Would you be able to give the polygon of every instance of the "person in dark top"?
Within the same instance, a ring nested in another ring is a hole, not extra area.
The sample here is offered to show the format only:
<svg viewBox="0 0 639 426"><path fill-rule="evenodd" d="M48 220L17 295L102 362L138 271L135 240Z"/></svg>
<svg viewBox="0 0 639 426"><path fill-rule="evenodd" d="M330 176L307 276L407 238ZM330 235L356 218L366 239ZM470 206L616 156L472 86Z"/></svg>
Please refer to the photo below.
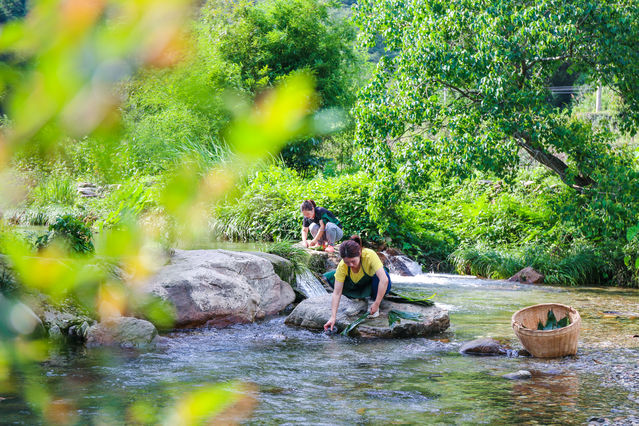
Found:
<svg viewBox="0 0 639 426"><path fill-rule="evenodd" d="M335 243L343 237L342 224L330 210L322 207L317 207L313 200L305 200L301 205L301 211L304 216L302 230L302 244L306 247L324 246L326 251L333 252ZM309 230L313 238L310 242L307 239Z"/></svg>

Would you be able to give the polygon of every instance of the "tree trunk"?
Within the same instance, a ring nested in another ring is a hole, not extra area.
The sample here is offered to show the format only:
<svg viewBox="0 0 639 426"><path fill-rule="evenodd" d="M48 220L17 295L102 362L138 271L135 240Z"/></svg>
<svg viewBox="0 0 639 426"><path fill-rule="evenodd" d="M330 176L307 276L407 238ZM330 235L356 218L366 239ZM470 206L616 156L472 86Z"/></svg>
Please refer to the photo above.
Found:
<svg viewBox="0 0 639 426"><path fill-rule="evenodd" d="M580 173L573 176L569 176L569 167L562 160L550 153L540 148L535 148L530 142L530 137L524 133L515 135L518 145L531 155L534 159L557 174L564 183L577 191L582 192L585 187L596 184L596 182L589 177Z"/></svg>

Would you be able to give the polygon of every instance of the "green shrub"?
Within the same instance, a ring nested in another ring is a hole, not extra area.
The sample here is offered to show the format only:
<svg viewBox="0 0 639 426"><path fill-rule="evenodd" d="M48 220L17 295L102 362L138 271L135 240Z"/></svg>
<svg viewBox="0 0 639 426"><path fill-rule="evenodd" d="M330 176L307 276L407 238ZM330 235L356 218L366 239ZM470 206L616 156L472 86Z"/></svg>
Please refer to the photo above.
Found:
<svg viewBox="0 0 639 426"><path fill-rule="evenodd" d="M49 225L49 232L43 235L36 240L36 248L41 249L45 248L56 240L61 241L72 252L84 254L94 252L94 247L92 241L92 233L89 227L85 225L82 221L70 215L64 215L56 219L55 222Z"/></svg>

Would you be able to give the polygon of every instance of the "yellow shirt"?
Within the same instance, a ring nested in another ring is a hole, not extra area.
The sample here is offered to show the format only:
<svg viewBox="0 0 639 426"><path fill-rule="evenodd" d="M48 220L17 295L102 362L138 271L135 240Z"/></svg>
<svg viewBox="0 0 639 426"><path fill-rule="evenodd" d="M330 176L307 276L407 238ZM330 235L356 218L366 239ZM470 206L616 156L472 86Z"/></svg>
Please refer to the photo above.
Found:
<svg viewBox="0 0 639 426"><path fill-rule="evenodd" d="M358 273L354 273L351 267L349 278L355 283L359 282L364 275L364 270L368 276L373 276L378 269L383 267L382 263L375 251L363 247L361 255L361 264ZM348 273L348 267L342 260L337 267L335 275L335 281L343 283Z"/></svg>

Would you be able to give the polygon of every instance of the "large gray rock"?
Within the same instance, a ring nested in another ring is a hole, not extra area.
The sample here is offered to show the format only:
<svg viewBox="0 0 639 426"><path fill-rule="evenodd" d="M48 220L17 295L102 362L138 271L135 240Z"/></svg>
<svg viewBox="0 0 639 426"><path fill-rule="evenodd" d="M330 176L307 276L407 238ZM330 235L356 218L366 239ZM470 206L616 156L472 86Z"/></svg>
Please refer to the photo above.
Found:
<svg viewBox="0 0 639 426"><path fill-rule="evenodd" d="M291 286L285 282L276 274L270 261L251 253L220 250L175 250L169 264L162 268L146 285L146 290L173 304L176 309L176 327L189 327L205 325L216 326L250 322L278 312L294 301L295 294Z"/></svg>
<svg viewBox="0 0 639 426"><path fill-rule="evenodd" d="M135 347L143 347L151 344L157 335L157 331L154 325L145 320L129 317L113 317L88 328L86 332L86 342L88 346L112 346Z"/></svg>
<svg viewBox="0 0 639 426"><path fill-rule="evenodd" d="M280 256L271 253L261 252L248 252L269 261L273 265L274 271L282 280L294 286L295 276L295 271L292 262Z"/></svg>
<svg viewBox="0 0 639 426"><path fill-rule="evenodd" d="M383 301L380 307L380 313L379 317L364 321L352 334L364 337L378 337L387 338L410 337L426 337L444 331L450 326L449 317L447 311L436 306L427 307ZM307 299L300 303L286 319L286 324L314 330L321 330L330 317L332 295ZM368 309L368 301L350 299L342 295L335 326L341 331ZM421 314L421 319L417 321L403 319L389 327L388 312L393 309L395 310Z"/></svg>

